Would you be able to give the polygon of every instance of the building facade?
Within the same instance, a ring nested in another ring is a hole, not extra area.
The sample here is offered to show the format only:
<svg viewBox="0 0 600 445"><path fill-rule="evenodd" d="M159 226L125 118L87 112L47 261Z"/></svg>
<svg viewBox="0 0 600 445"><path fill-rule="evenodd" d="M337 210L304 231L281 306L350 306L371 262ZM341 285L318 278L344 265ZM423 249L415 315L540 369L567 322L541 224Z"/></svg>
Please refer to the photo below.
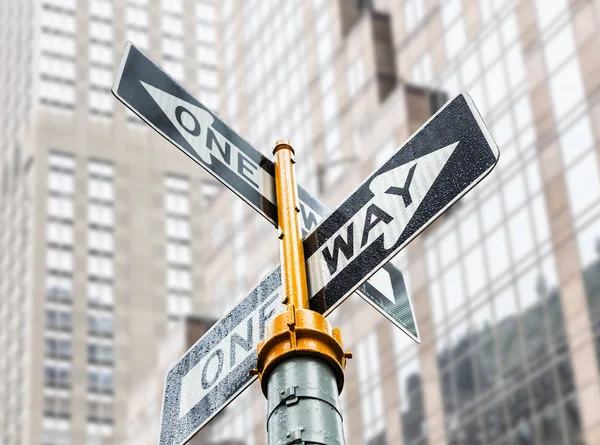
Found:
<svg viewBox="0 0 600 445"><path fill-rule="evenodd" d="M2 148L0 152L0 399L0 442L4 445L102 445L118 443L127 431L127 405L129 390L156 362L158 345L175 321L191 312L192 302L204 285L202 271L190 265L201 260L201 217L212 186L205 175L113 98L110 89L126 40L132 41L206 102L215 108L217 84L214 7L212 1L71 0L7 1L0 7L2 119Z"/></svg>
<svg viewBox="0 0 600 445"><path fill-rule="evenodd" d="M422 344L414 344L355 295L329 317L333 325L340 327L347 347L355 353L348 367L342 400L348 444L461 445L498 445L529 444L594 445L600 443L600 399L599 224L600 208L599 149L600 119L597 90L600 85L600 2L591 0L377 0L243 1L227 0L219 3L220 107L222 118L265 154L270 153L277 139L289 138L296 149L298 181L333 208L401 145L444 101L463 91L471 95L500 147L500 163L487 178L392 261L404 271L419 323ZM280 261L275 229L229 192L223 189L205 213L205 253L212 259L205 267L207 306L220 316ZM256 384L232 404L225 415L213 422L213 438L241 440L248 445L265 443L265 400Z"/></svg>

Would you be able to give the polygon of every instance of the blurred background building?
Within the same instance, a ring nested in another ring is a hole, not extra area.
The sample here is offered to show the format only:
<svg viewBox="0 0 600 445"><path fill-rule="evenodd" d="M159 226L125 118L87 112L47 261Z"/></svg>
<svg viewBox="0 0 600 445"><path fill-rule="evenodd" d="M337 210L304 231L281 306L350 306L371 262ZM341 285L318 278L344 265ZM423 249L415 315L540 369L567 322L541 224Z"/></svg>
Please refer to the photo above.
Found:
<svg viewBox="0 0 600 445"><path fill-rule="evenodd" d="M220 317L280 261L274 229L231 193L210 183L200 169L124 109L108 92L126 38L134 42L261 151L269 155L276 139L290 138L297 152L299 182L333 208L445 102L463 90L472 96L500 147L501 160L491 175L392 261L404 271L419 323L422 345L415 345L355 295L329 316L356 357L349 363L342 400L349 445L600 445L600 185L597 138L600 133L600 1L592 0L226 0L211 5L200 1L58 0L6 1L0 10L0 84L3 124L0 179L0 444L50 445L131 443L141 406L159 396L155 380L168 364L159 344L178 341L171 351L184 352L182 315ZM256 445L265 443L265 399L254 384L196 438L199 442ZM140 424L158 422L156 409Z"/></svg>
<svg viewBox="0 0 600 445"><path fill-rule="evenodd" d="M114 444L126 435L129 392L156 364L160 342L165 338L169 324L191 312L193 297L202 295L202 267L190 268L200 257L200 239L191 235L201 230L203 209L211 191L204 173L176 151L165 150L164 142L115 100L109 89L126 40L133 40L212 107L216 107L217 87L214 8L211 1L190 2L131 0L41 0L37 1L5 0L0 7L0 77L2 133L0 196L0 435L1 445L32 444L55 445L81 444L94 445Z"/></svg>

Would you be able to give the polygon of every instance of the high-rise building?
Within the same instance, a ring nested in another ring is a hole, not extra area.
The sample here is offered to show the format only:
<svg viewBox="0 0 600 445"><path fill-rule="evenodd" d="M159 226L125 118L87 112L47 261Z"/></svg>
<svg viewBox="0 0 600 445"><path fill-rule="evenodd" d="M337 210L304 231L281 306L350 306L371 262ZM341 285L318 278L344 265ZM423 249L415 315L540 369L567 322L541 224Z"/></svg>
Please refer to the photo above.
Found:
<svg viewBox="0 0 600 445"><path fill-rule="evenodd" d="M330 316L331 323L340 327L347 347L355 353L348 366L342 399L348 444L457 445L499 445L528 444L593 445L600 443L600 375L600 178L599 174L600 96L600 2L589 0L377 0L243 1L227 0L218 3L221 117L264 153L269 155L277 139L289 138L296 149L298 181L333 208L416 130L446 99L464 91L471 95L500 147L500 160L496 170L392 261L404 271L419 323L422 343L415 345L355 295ZM223 189L205 213L206 303L220 316L279 262L277 231L230 192ZM265 400L255 384L213 423L213 438L241 440L248 445L265 443Z"/></svg>
<svg viewBox="0 0 600 445"><path fill-rule="evenodd" d="M217 108L216 33L214 7L212 0L85 0L6 0L0 8L0 90L2 130L0 156L0 400L0 442L4 445L104 445L118 442L126 432L128 390L156 363L158 342L165 337L171 321L188 314L203 283L202 270L191 265L201 260L201 216L213 186L205 174L122 106L109 92L126 40L131 40L211 107Z"/></svg>

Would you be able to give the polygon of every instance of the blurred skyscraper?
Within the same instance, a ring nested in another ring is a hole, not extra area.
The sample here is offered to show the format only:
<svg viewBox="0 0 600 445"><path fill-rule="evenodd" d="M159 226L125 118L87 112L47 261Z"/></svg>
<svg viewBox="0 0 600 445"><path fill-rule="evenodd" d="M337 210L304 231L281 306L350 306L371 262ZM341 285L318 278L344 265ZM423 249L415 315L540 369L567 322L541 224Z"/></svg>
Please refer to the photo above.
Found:
<svg viewBox="0 0 600 445"><path fill-rule="evenodd" d="M305 0L219 1L220 108L222 117L267 155L278 138L290 138L296 149L299 181L333 208L437 109L444 94L450 99L463 90L473 96L501 150L500 163L489 177L393 261L406 273L420 326L422 345L415 345L357 297L352 297L330 317L356 358L349 363L342 399L348 444L461 445L595 445L600 444L600 378L600 188L597 139L600 132L600 2L589 0ZM221 191L205 215L206 291L218 316L237 302L279 259L275 230L229 191ZM256 384L240 397L212 426L212 438L233 438L250 445L265 444L265 401Z"/></svg>
<svg viewBox="0 0 600 445"><path fill-rule="evenodd" d="M3 0L0 10L0 120L2 124L0 158L0 412L0 444L5 445L28 445L111 444L123 437L127 428L126 405L130 388L156 364L159 340L164 338L170 321L190 313L193 298L202 287L202 270L190 266L201 259L200 234L202 211L212 189L203 172L138 120L113 97L109 90L126 40L131 40L211 106L216 107L217 87L214 8L212 0L88 0Z"/></svg>

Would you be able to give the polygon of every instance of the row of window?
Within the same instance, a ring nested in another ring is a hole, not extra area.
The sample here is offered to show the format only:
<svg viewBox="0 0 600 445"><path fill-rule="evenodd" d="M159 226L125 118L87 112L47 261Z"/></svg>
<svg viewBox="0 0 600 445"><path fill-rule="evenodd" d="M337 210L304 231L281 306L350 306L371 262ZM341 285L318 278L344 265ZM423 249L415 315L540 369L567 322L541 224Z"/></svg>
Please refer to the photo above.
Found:
<svg viewBox="0 0 600 445"><path fill-rule="evenodd" d="M166 276L166 283L168 291L167 300L167 310L169 315L178 317L191 313L191 292L192 288L190 243L191 239L189 220L190 212L189 191L190 187L188 178L166 174L164 181L165 191L166 233L167 237L166 248L167 271Z"/></svg>
<svg viewBox="0 0 600 445"><path fill-rule="evenodd" d="M71 387L72 381L71 366L67 364L60 364L46 363L44 366L45 386L49 388L66 389ZM88 369L87 380L88 378L88 391L96 393L113 394L114 388L113 372L109 369Z"/></svg>
<svg viewBox="0 0 600 445"><path fill-rule="evenodd" d="M72 342L70 338L56 337L50 336L52 337L46 337L45 344L45 356L50 359L65 360L70 360L72 357ZM108 344L88 343L87 359L89 364L112 365L114 361L114 353L112 344ZM92 327L90 325L88 332L89 333ZM112 331L112 321L110 328ZM107 328L107 326L103 326L103 328Z"/></svg>

